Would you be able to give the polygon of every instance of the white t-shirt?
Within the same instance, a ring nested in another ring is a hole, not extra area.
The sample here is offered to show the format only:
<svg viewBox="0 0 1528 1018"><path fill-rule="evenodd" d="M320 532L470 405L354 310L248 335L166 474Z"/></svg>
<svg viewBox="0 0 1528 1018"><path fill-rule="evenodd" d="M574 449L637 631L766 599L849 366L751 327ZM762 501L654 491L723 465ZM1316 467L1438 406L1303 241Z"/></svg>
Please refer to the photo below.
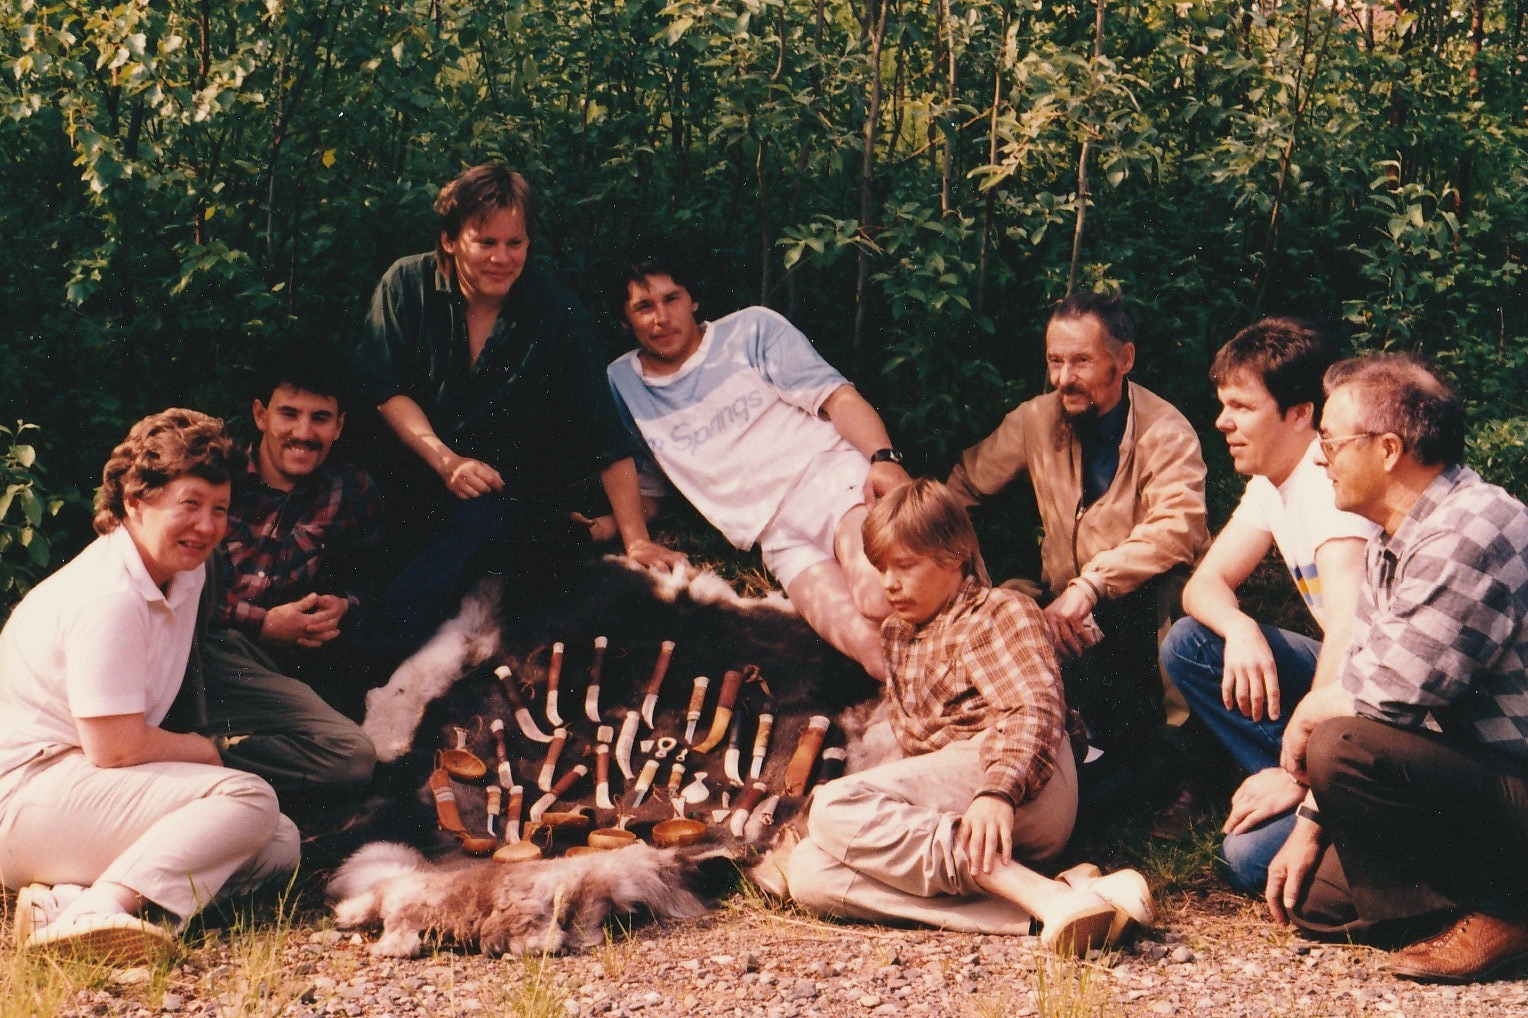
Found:
<svg viewBox="0 0 1528 1018"><path fill-rule="evenodd" d="M611 363L607 372L621 412L646 446L647 458L736 548L750 549L817 455L832 451L857 452L819 412L824 400L847 380L818 355L808 339L777 312L752 306L707 324L698 350L673 375L649 378L634 350ZM666 493L645 468L642 494L652 496Z"/></svg>
<svg viewBox="0 0 1528 1018"><path fill-rule="evenodd" d="M202 569L174 574L166 595L153 583L126 528L122 527L94 541L78 556L32 590L16 608L0 634L0 778L33 759L82 745L74 719L143 713L149 725L159 725L169 711L185 675L205 573Z"/></svg>
<svg viewBox="0 0 1528 1018"><path fill-rule="evenodd" d="M1335 507L1333 486L1324 469L1315 464L1317 442L1313 439L1298 464L1281 486L1276 487L1264 476L1249 478L1244 496L1231 518L1271 534L1301 595L1318 624L1325 628L1321 583L1315 559L1316 550L1332 539L1356 537L1365 541L1377 530L1375 524L1355 514L1339 510Z"/></svg>

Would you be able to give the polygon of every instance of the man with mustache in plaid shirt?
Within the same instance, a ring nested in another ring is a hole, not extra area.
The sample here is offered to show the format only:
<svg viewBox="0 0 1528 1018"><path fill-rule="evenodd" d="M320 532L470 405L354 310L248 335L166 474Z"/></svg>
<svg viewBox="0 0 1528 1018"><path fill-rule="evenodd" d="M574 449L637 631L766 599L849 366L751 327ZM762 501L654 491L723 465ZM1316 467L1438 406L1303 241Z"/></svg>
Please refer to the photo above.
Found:
<svg viewBox="0 0 1528 1018"><path fill-rule="evenodd" d="M379 491L364 469L328 460L344 425L345 365L336 351L318 344L284 343L267 357L252 412L260 436L250 449L246 472L236 480L225 544L229 568L218 621L256 641L289 672L306 681L347 713L358 712L366 683L346 673L335 639L352 629L363 593L364 562L379 544L385 524Z"/></svg>

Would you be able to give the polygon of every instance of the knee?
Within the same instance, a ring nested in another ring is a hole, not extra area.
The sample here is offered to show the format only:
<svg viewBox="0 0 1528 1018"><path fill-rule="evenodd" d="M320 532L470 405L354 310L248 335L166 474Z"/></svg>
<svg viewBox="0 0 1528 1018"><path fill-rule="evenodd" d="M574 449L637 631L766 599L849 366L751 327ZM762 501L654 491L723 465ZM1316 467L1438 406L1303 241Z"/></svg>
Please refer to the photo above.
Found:
<svg viewBox="0 0 1528 1018"><path fill-rule="evenodd" d="M1185 670L1184 665L1200 664L1204 659L1208 640L1218 639L1213 632L1192 617L1185 616L1174 623L1159 647L1159 656L1162 666L1175 681Z"/></svg>
<svg viewBox="0 0 1528 1018"><path fill-rule="evenodd" d="M336 716L335 720L313 736L312 773L308 775L307 781L314 786L339 789L359 787L369 783L377 761L377 752L374 745L364 731L352 721Z"/></svg>
<svg viewBox="0 0 1528 1018"><path fill-rule="evenodd" d="M283 819L277 795L273 787L263 778L245 771L230 770L213 790L213 795L236 801L249 812L250 822L246 827L252 840L263 843L274 835Z"/></svg>
<svg viewBox="0 0 1528 1018"><path fill-rule="evenodd" d="M807 819L807 835L821 846L845 843L853 833L845 830L845 825L853 810L853 802L861 796L860 784L850 775L815 788Z"/></svg>
<svg viewBox="0 0 1528 1018"><path fill-rule="evenodd" d="M1256 831L1243 834L1231 834L1225 838L1220 849L1220 859L1226 880L1235 889L1244 893L1260 893L1266 888L1269 863L1278 846L1270 851L1266 839L1258 837Z"/></svg>
<svg viewBox="0 0 1528 1018"><path fill-rule="evenodd" d="M1340 717L1323 722L1315 728L1307 744L1306 767L1312 789L1319 801L1325 798L1339 777L1352 771L1368 753L1366 736L1375 722L1356 717Z"/></svg>
<svg viewBox="0 0 1528 1018"><path fill-rule="evenodd" d="M361 728L351 723L348 729L339 734L336 740L336 761L331 771L329 783L343 787L356 787L369 783L377 761L377 753L373 744Z"/></svg>

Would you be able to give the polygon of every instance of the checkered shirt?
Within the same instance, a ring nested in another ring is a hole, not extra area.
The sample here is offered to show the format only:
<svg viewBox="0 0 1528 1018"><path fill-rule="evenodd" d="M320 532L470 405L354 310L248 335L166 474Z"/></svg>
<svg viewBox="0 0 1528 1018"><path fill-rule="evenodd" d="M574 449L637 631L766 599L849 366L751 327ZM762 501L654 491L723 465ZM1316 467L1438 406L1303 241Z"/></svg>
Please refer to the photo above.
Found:
<svg viewBox="0 0 1528 1018"><path fill-rule="evenodd" d="M1013 590L989 588L968 577L949 604L925 624L915 627L892 617L883 624L882 638L888 669L886 693L893 727L903 751L916 756L993 729L980 752L985 777L978 795L999 795L1017 807L1036 795L1052 776L1064 734L1065 706L1056 654L1041 611L1030 598Z"/></svg>
<svg viewBox="0 0 1528 1018"><path fill-rule="evenodd" d="M1430 714L1443 732L1483 744L1519 758L1528 758L1528 508L1466 467L1448 467L1426 489L1394 535L1377 534L1368 544L1367 575L1341 677L1358 714L1406 727L1421 728Z"/></svg>
<svg viewBox="0 0 1528 1018"><path fill-rule="evenodd" d="M224 544L231 573L224 576L220 623L258 637L268 608L295 601L310 593L344 593L354 609L359 603L356 574L363 570L362 555L380 544L385 524L380 493L365 470L346 464L324 465L288 492L268 487L260 482L256 450L251 450L246 474L237 479L228 517L228 528Z"/></svg>

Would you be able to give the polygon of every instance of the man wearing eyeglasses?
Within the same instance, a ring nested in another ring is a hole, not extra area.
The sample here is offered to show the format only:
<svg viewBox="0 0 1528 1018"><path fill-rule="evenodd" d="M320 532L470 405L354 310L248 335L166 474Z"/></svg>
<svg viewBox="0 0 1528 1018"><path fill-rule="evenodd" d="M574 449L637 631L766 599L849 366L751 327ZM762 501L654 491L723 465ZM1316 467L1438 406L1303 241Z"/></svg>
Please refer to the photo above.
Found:
<svg viewBox="0 0 1528 1018"><path fill-rule="evenodd" d="M1323 408L1322 375L1333 359L1320 334L1309 324L1287 318L1268 318L1240 332L1217 353L1209 371L1222 407L1215 426L1225 437L1235 470L1249 478L1242 501L1183 590L1186 616L1175 624L1160 648L1164 671L1248 776L1233 795L1222 852L1229 881L1241 891L1260 891L1266 886L1267 866L1295 823L1294 811L1306 792L1278 763L1284 725L1297 702L1312 688L1330 684L1345 651L1363 577L1364 544L1376 528L1367 520L1335 508L1332 483L1317 462L1317 426ZM1241 606L1236 591L1276 546L1323 637L1319 640L1255 621Z"/></svg>
<svg viewBox="0 0 1528 1018"><path fill-rule="evenodd" d="M1528 959L1528 717L1528 507L1462 465L1465 414L1457 395L1420 359L1407 355L1382 355L1341 362L1326 374L1327 403L1321 433L1321 460L1333 482L1337 507L1359 514L1381 527L1367 547L1366 576L1339 681L1310 693L1296 709L1285 732L1281 764L1310 789L1288 840L1271 864L1265 898L1273 914L1312 935L1404 946L1392 956L1391 971L1409 979L1458 983L1494 978Z"/></svg>

